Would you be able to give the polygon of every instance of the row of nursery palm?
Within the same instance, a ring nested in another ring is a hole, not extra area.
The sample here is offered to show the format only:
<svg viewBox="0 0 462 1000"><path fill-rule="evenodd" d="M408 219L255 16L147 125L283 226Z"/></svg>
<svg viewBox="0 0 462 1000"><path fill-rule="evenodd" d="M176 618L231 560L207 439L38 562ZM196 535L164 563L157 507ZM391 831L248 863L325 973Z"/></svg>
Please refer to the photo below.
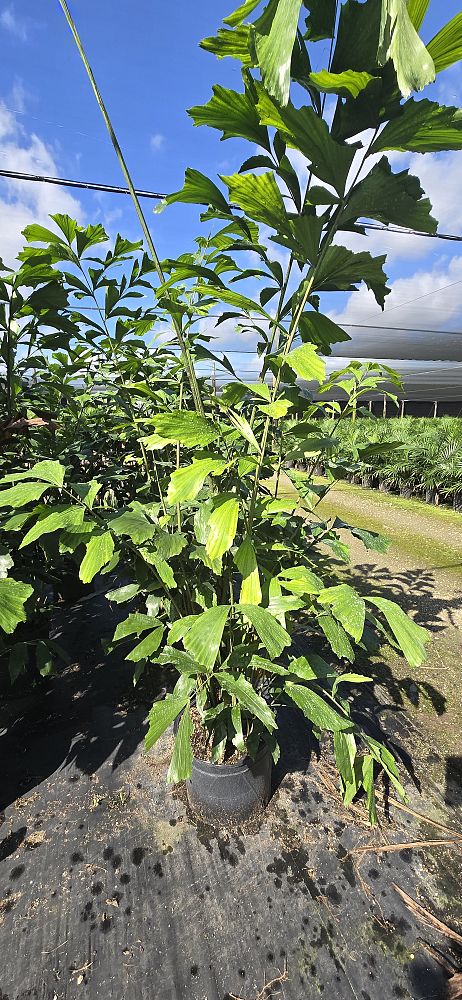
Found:
<svg viewBox="0 0 462 1000"><path fill-rule="evenodd" d="M112 642L132 665L135 684L160 667L170 673L170 691L151 707L145 745L149 750L174 721L177 731L167 780L194 780L197 750L213 769L236 757L258 768L279 757L279 711L299 709L317 740L330 734L344 802L364 793L371 820L375 818L374 781L380 769L403 795L393 751L361 725L355 709L357 686L370 678L353 666L387 643L416 667L425 660L426 633L394 603L374 592L361 594L335 571L338 557L348 563L350 551L338 529L348 527L368 548L384 550L385 541L374 533L318 516L318 503L351 459L338 448L339 427L358 411L364 397L394 377L378 365L353 363L332 378L326 376L324 356L349 336L323 313L326 294L367 287L382 308L389 290L382 256L354 252L341 244L368 219L435 232L437 225L418 179L406 170L393 171L386 153L462 148L462 121L459 110L410 97L459 56L450 24L426 48L418 35L428 2L302 0L245 1L202 47L240 63L243 81L238 91L215 86L210 101L189 111L195 125L216 128L223 138L247 140L250 153L236 173L212 179L188 167L183 187L165 201L199 205L203 226L194 246L175 257L160 260L65 0L60 1L85 64L135 202L144 235L143 246L118 237L113 245L100 225L80 226L67 216L54 215L49 227L28 226L18 270L2 268L0 280L1 393L0 572L0 656L13 684L33 669L45 676L59 669L62 656L51 631L54 609L75 588L98 584L120 611ZM260 371L253 383L243 378L219 349L220 323L234 321L237 347L242 333L257 333ZM293 493L280 493L282 466L322 456L327 484L288 468ZM230 379L220 392L200 371L206 360ZM342 411L326 401L334 379L343 387L346 403ZM390 452L390 441L361 448L361 460ZM311 69L324 38L331 56L322 72ZM318 382L317 399L300 389L300 380ZM306 164L305 174L293 167L293 155ZM217 318L215 331L203 318Z"/></svg>
<svg viewBox="0 0 462 1000"><path fill-rule="evenodd" d="M382 419L364 417L360 419L344 420L336 427L332 447L332 457L337 456L342 463L347 459L344 469L345 477L364 486L399 492L402 496L422 498L428 502L449 504L458 510L462 505L462 419L457 417L433 418L419 418L411 417ZM325 421L323 427L326 433L332 428L332 421Z"/></svg>

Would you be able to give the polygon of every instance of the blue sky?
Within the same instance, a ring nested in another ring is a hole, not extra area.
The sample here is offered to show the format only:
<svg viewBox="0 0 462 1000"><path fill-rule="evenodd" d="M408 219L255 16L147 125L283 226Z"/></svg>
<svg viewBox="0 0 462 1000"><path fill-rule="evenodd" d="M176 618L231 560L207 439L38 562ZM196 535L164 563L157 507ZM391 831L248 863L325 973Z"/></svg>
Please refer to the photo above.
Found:
<svg viewBox="0 0 462 1000"><path fill-rule="evenodd" d="M194 128L185 108L208 100L213 82L240 88L239 67L231 60L219 61L198 47L199 40L214 31L233 5L223 0L162 4L154 2L123 3L119 0L74 0L71 7L137 186L169 192L181 186L185 167L191 165L211 175L233 172L252 151L240 140L219 141L218 132ZM39 4L30 0L0 1L0 163L1 167L121 184L119 169L59 3ZM368 240L370 252L391 252L388 267L393 289L386 306L390 325L462 330L462 245L378 234ZM43 222L50 211L68 211L84 221L102 221L110 231L138 237L137 223L127 198L0 181L0 254L9 259L18 250L20 229L34 218ZM462 233L462 202L460 191L462 154L400 158L420 175L433 203L443 231ZM374 330L355 331L355 352L389 354L457 360L462 357L462 337L406 336L392 331L379 351L373 347ZM151 201L144 205L161 256L172 256L190 247L200 228L196 208L178 205L155 217ZM350 296L330 297L329 310L340 322L385 324L370 294L362 291ZM458 66L440 75L428 95L446 103L462 104L462 71ZM460 9L455 0L433 1L421 32L426 41ZM319 45L319 68L326 63L325 46Z"/></svg>

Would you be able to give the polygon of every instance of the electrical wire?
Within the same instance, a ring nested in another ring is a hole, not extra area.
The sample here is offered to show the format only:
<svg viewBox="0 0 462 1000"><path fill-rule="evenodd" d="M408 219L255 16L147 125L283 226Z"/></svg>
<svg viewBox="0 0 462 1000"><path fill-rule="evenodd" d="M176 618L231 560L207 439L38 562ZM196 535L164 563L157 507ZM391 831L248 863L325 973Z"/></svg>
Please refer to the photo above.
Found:
<svg viewBox="0 0 462 1000"><path fill-rule="evenodd" d="M129 195L129 189L122 186L103 184L94 182L80 181L70 179L1 169L0 175L7 178L65 186L80 189L98 190L104 192ZM429 233L413 229L409 229L392 226L380 225L373 223L364 223L363 228L380 232L419 236L432 239L440 239L458 242L462 242L462 235L442 233ZM136 191L137 196L149 199L160 200L167 198L168 194L141 189Z"/></svg>

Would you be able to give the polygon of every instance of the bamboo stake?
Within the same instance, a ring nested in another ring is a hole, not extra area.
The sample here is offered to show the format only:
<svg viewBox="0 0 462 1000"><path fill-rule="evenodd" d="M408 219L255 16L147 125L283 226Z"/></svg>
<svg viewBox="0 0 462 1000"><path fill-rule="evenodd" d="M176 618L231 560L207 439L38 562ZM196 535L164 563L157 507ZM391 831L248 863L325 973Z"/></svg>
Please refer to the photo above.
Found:
<svg viewBox="0 0 462 1000"><path fill-rule="evenodd" d="M163 284L165 280L165 276L137 194L121 148L114 130L112 123L84 49L82 42L71 14L66 0L58 0L67 21L86 71L115 151L139 219L140 224L148 247L152 257L159 280ZM172 323L181 351L192 393L196 411L203 416L204 410L200 390L188 346L185 340L181 325L175 315L171 314Z"/></svg>

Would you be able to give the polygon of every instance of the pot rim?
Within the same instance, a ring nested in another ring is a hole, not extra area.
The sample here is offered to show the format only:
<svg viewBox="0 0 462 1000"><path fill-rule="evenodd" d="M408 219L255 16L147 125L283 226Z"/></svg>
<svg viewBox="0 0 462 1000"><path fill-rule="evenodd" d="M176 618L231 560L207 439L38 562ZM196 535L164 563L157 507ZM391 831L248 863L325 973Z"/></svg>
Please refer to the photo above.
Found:
<svg viewBox="0 0 462 1000"><path fill-rule="evenodd" d="M232 763L214 763L197 758L193 755L193 766L211 774L215 774L220 771L221 776L229 776L245 769L250 769L252 764L254 764L266 755L271 755L270 747L264 742L253 759L247 755L242 757L239 761Z"/></svg>

